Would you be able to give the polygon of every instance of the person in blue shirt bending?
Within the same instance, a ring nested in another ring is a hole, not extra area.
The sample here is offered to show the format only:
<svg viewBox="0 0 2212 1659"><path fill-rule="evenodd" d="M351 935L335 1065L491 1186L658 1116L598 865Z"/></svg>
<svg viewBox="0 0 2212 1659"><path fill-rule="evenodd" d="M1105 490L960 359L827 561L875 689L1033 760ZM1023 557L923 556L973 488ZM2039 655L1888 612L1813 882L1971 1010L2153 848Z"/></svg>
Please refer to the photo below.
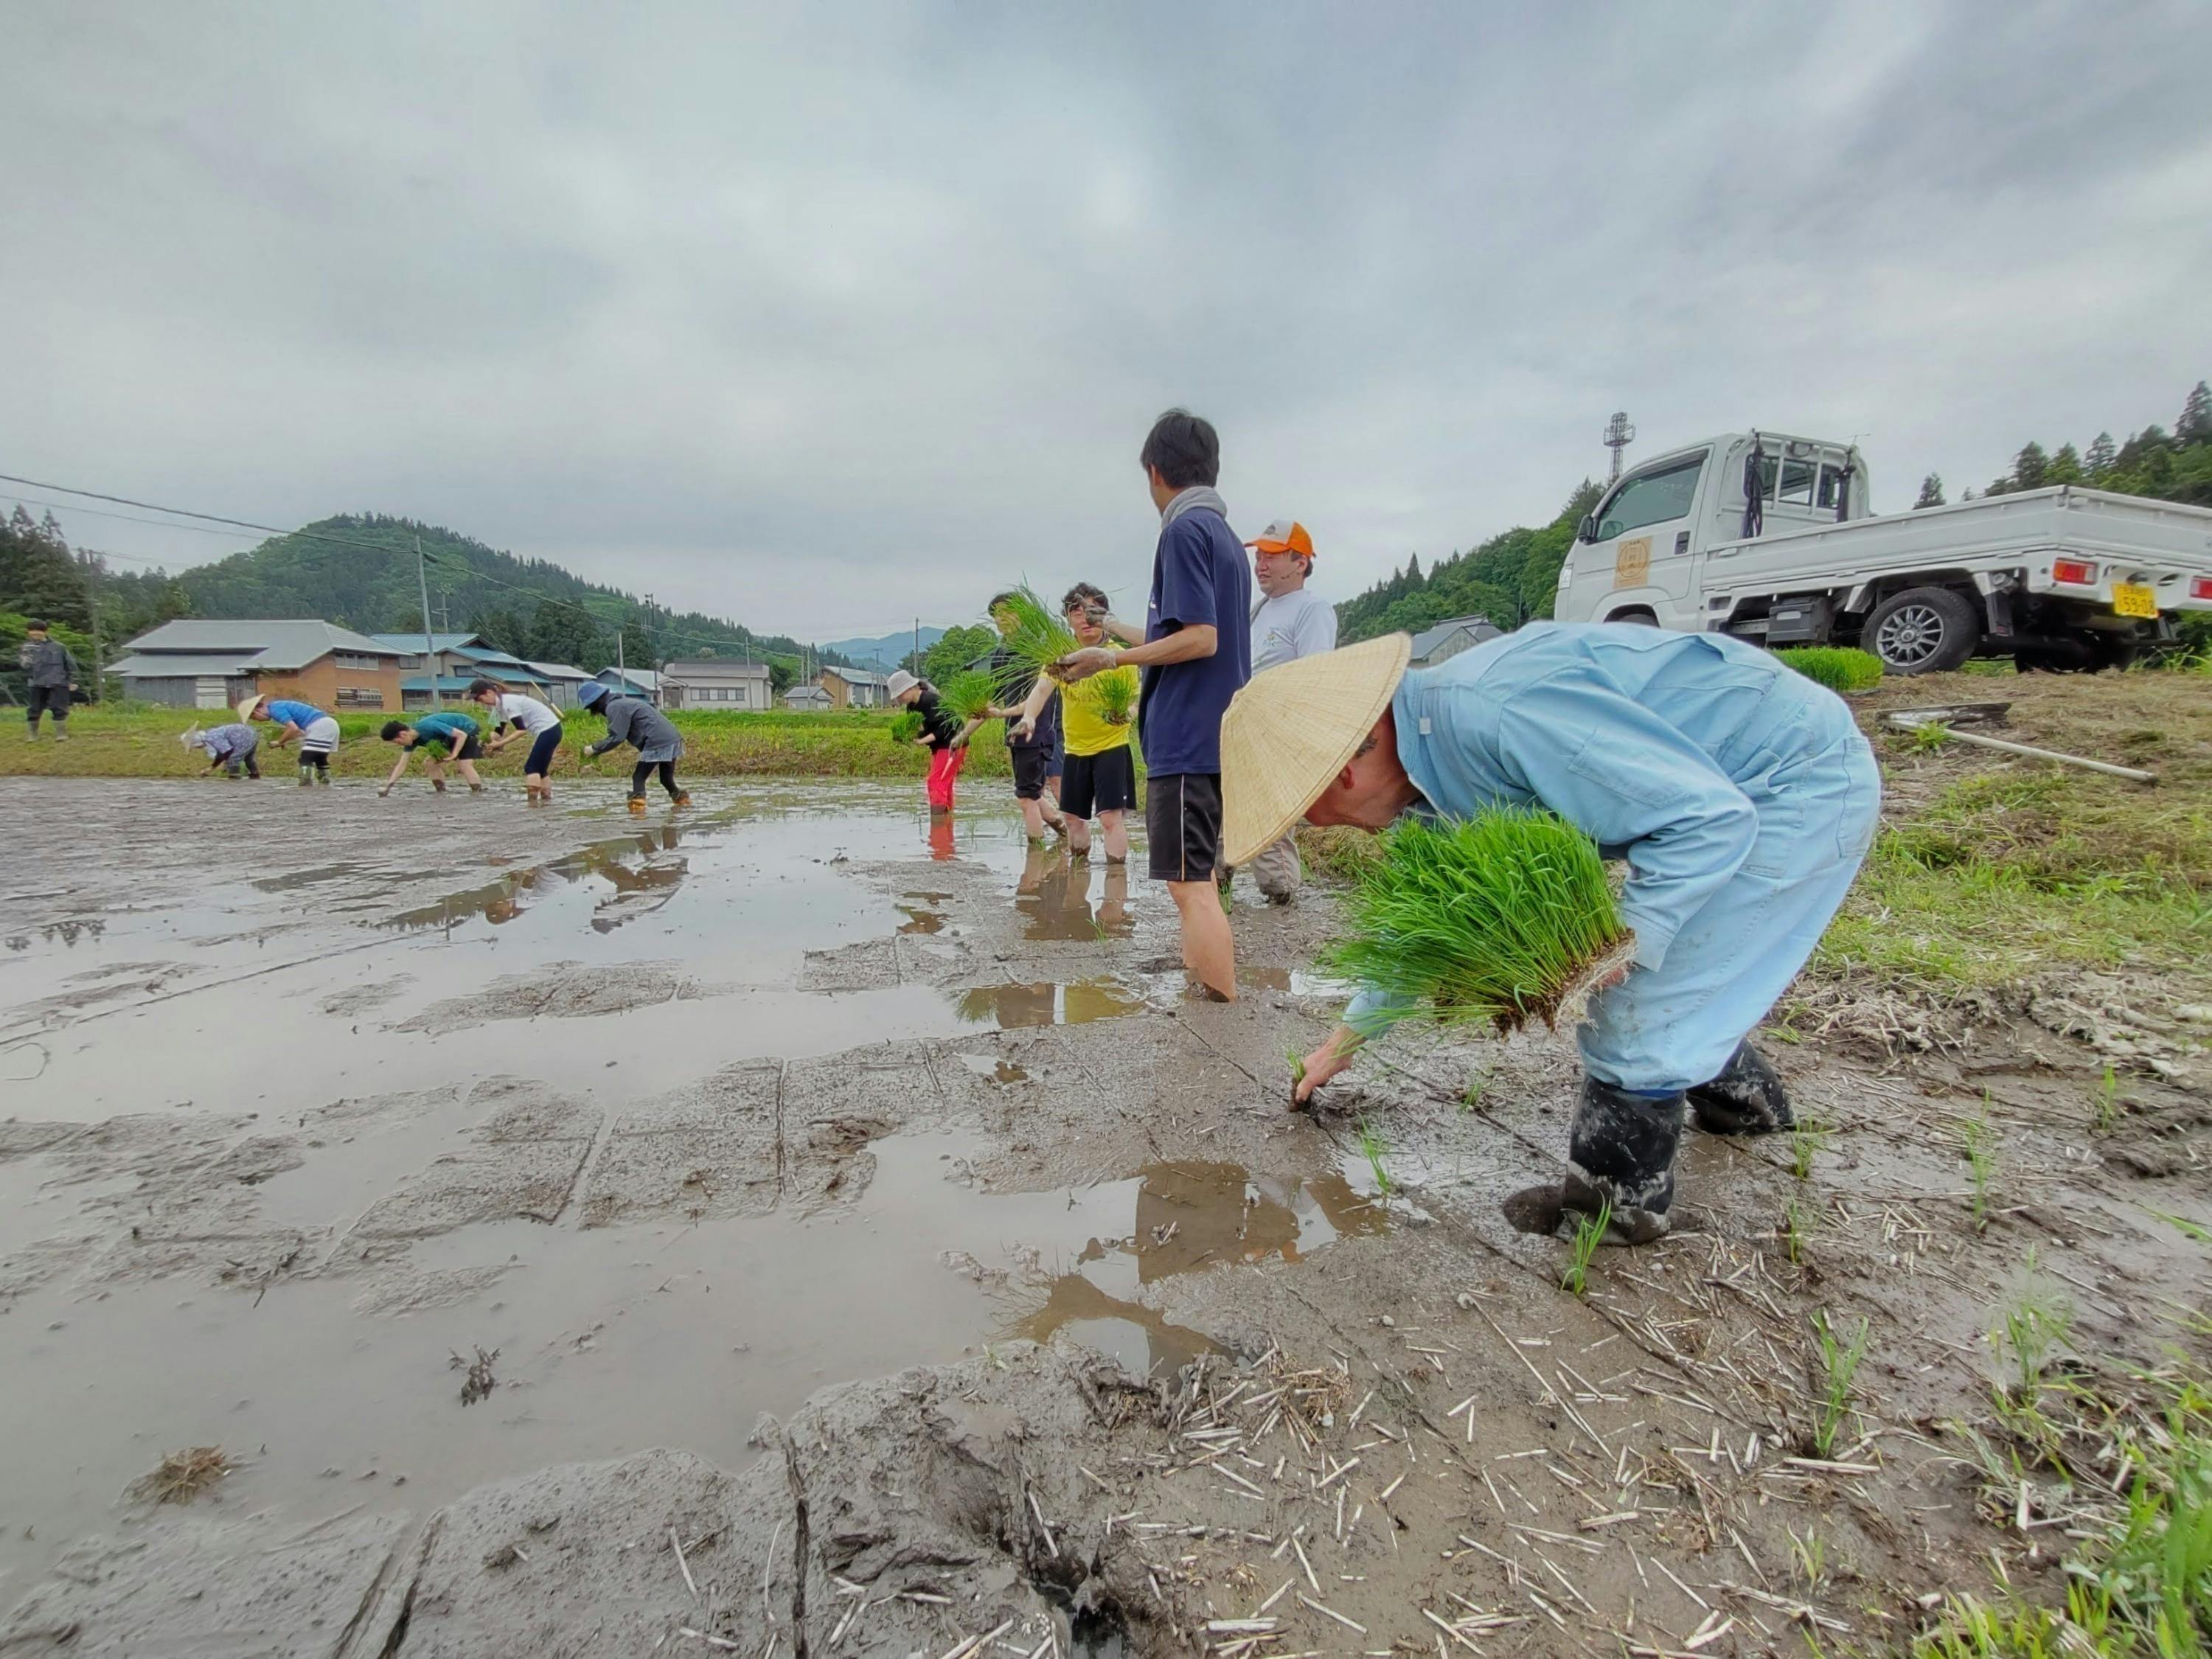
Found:
<svg viewBox="0 0 2212 1659"><path fill-rule="evenodd" d="M257 694L240 701L236 710L241 720L264 720L278 726L274 745L281 750L296 740L299 744L298 777L301 785L329 785L329 762L340 739L338 721L314 706L298 700L276 698Z"/></svg>
<svg viewBox="0 0 2212 1659"><path fill-rule="evenodd" d="M398 744L402 753L378 792L380 798L387 795L406 769L411 752L418 746L423 749L434 791L445 792L442 760L450 757L474 794L484 788L473 763L483 752L477 721L464 714L441 710L418 717L411 725L399 720L387 721L381 729L382 739Z"/></svg>
<svg viewBox="0 0 2212 1659"><path fill-rule="evenodd" d="M1794 1123L1782 1081L1747 1038L1806 962L1850 885L1876 828L1881 783L1871 750L1842 701L1747 642L1627 624L1538 623L1408 672L1409 641L1400 634L1268 669L1236 699L1223 726L1225 856L1238 863L1298 821L1379 830L1407 811L1463 817L1491 805L1540 805L1573 823L1630 868L1620 912L1635 935L1634 963L1593 1000L1578 1037L1584 1073L1565 1180L1544 1212L1610 1211L1612 1242L1640 1243L1663 1235L1674 1193L1673 1165L1686 1114L1709 1133L1762 1133ZM1304 1066L1293 1098L1308 1101L1392 1015L1387 999L1368 989Z"/></svg>

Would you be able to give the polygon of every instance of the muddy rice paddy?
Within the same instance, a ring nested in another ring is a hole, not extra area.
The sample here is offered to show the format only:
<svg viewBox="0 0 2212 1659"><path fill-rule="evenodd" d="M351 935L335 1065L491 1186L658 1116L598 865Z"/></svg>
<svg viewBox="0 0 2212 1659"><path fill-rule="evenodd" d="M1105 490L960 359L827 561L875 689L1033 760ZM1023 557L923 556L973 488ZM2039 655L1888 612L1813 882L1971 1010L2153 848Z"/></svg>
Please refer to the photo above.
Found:
<svg viewBox="0 0 2212 1659"><path fill-rule="evenodd" d="M2098 1033L2013 1018L1921 1052L1893 1052L1844 1020L1771 1048L1822 1137L1808 1148L1689 1137L1674 1238L1595 1263L1584 1299L1559 1288L1564 1245L1514 1230L1504 1200L1559 1170L1576 1075L1569 1048L1400 1033L1333 1089L1317 1118L1287 1112L1285 1054L1326 1029L1341 990L1310 969L1332 901L1236 911L1248 996L1231 1007L1182 996L1170 907L1141 877L1028 850L994 787L933 841L906 787L705 785L694 811L636 822L581 799L535 812L499 796L48 780L0 793L9 866L0 981L0 1652L382 1655L1152 1652L1796 1650L1808 1632L1876 1644L1909 1634L1930 1595L2053 1570L2054 1520L2024 1486L2007 1514L1955 1429L1988 1402L1992 1314L2030 1273L2060 1287L2080 1346L2146 1358L2204 1339L2166 1316L2203 1305L2205 1252L2162 1217L2212 1223L2203 1045L2186 1033L2104 1078ZM1871 1333L1850 1403L1822 1455L1813 1313ZM147 1481L167 1455L216 1447L186 1485ZM2100 1091L2125 1094L2118 1128L2092 1136Z"/></svg>

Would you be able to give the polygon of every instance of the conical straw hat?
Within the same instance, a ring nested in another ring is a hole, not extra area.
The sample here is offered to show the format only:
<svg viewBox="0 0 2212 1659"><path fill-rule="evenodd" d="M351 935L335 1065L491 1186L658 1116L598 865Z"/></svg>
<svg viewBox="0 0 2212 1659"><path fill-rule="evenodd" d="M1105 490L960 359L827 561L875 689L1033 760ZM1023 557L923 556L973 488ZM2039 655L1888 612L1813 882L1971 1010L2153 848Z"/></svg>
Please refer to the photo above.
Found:
<svg viewBox="0 0 2212 1659"><path fill-rule="evenodd" d="M1243 866L1294 825L1352 757L1388 706L1405 673L1412 653L1410 635L1399 633L1278 665L1257 675L1236 694L1221 727L1224 862Z"/></svg>

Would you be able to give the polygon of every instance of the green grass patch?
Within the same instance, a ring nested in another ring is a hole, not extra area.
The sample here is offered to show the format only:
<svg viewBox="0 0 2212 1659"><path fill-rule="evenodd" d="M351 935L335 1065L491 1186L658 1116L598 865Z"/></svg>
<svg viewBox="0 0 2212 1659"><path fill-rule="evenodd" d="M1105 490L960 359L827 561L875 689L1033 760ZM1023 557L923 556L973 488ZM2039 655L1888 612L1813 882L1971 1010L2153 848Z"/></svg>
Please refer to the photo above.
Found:
<svg viewBox="0 0 2212 1659"><path fill-rule="evenodd" d="M685 738L683 773L690 777L787 776L921 778L930 758L919 748L887 742L895 714L890 710L779 711L673 711L669 716ZM69 743L27 743L16 733L0 744L0 776L195 777L204 770L205 757L182 749L178 738L193 726L225 723L224 714L125 703L82 707L71 716ZM376 734L391 713L349 711L338 715L342 740L331 769L341 776L381 777L395 754ZM578 765L578 750L605 735L605 721L597 716L571 709L564 720L568 743L556 763L555 781L596 774ZM1003 743L981 739L972 744L966 776L1005 777L1011 770ZM477 763L488 777L520 775L528 745L518 744ZM627 775L629 750L595 762L598 775ZM264 771L285 763L273 750L273 727L256 726L264 735L260 757Z"/></svg>
<svg viewBox="0 0 2212 1659"><path fill-rule="evenodd" d="M1437 825L1414 818L1383 833L1382 854L1364 871L1349 902L1350 934L1327 954L1333 968L1403 999L1406 1011L1453 1023L1484 1020L1505 1032L1537 1018L1549 1024L1628 938L1596 847L1580 830L1553 814L1517 809L1496 809Z"/></svg>
<svg viewBox="0 0 2212 1659"><path fill-rule="evenodd" d="M1879 656L1854 647L1811 647L1778 650L1776 658L1796 672L1841 695L1869 690L1881 684L1885 668Z"/></svg>

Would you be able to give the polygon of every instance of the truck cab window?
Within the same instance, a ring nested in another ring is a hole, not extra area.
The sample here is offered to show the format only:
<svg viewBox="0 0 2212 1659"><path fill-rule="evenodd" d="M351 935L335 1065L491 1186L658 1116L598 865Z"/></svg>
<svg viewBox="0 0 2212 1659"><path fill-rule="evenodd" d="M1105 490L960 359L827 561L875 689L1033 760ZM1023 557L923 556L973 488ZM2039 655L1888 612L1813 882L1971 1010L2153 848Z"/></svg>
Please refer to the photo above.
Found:
<svg viewBox="0 0 2212 1659"><path fill-rule="evenodd" d="M1832 463L1822 465L1820 470L1817 506L1831 511L1845 510L1850 472L1846 469Z"/></svg>
<svg viewBox="0 0 2212 1659"><path fill-rule="evenodd" d="M1703 453L1626 479L1599 510L1597 539L1607 540L1650 525L1685 517L1690 513L1706 454Z"/></svg>
<svg viewBox="0 0 2212 1659"><path fill-rule="evenodd" d="M1778 500L1781 505L1812 506L1817 467L1811 460L1784 459L1781 467Z"/></svg>

